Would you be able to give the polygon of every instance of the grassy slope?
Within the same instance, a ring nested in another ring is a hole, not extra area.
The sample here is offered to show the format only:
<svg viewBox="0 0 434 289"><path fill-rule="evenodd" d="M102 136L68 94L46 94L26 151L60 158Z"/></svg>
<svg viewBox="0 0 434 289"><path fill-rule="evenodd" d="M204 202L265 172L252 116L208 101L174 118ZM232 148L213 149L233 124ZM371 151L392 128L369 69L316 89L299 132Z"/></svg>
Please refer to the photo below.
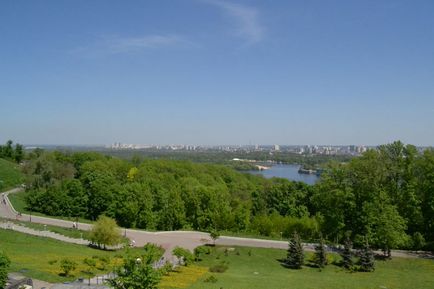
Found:
<svg viewBox="0 0 434 289"><path fill-rule="evenodd" d="M0 158L0 180L4 182L0 184L0 190L3 191L14 187L22 183L23 181L23 176L19 169L17 165L13 163L6 160Z"/></svg>
<svg viewBox="0 0 434 289"><path fill-rule="evenodd" d="M28 213L27 212L25 208L26 207L25 198L25 194L27 194L23 191L24 192L13 193L15 194L9 194L8 197L11 203L12 204L16 211L24 213Z"/></svg>
<svg viewBox="0 0 434 289"><path fill-rule="evenodd" d="M13 231L0 229L0 250L5 252L7 256L12 260L10 271L22 271L24 275L49 282L62 282L77 278L81 276L85 278L85 274L81 272L87 268L82 262L85 258L91 258L94 256L106 256L112 258L112 265L116 260L115 256L121 254L125 254L125 251L110 252L90 248L85 246L66 243L52 239L33 236ZM77 268L73 273L74 277L65 278L59 275L60 271L59 261L63 258L68 258L77 262ZM48 263L53 260L58 260L53 264ZM104 272L104 269L96 272L100 274ZM139 249L134 249L133 252L138 252Z"/></svg>
<svg viewBox="0 0 434 289"><path fill-rule="evenodd" d="M433 288L434 280L434 260L412 259L395 258L390 261L378 261L376 270L372 273L349 273L334 265L328 265L321 273L318 269L306 267L301 270L292 270L282 267L277 260L286 257L286 251L274 249L244 248L237 248L240 254L239 256L232 252L226 257L221 247L211 254L206 256L200 265L209 266L216 264L224 260L229 262L229 269L224 273L212 273L219 281L216 283L206 283L202 281L212 274L207 272L203 277L188 288L194 289L207 288L222 288L253 289L257 288L284 289L290 288L305 289L309 288L316 289L332 288L337 289L349 288L360 289L383 288L406 289L414 288L423 289ZM250 249L253 256L247 256Z"/></svg>

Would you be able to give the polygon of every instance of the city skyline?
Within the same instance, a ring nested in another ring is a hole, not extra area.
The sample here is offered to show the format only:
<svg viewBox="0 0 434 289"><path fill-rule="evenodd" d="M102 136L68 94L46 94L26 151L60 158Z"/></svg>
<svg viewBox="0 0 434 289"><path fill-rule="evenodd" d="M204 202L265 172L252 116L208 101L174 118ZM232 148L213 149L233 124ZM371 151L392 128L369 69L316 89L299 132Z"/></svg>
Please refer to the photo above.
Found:
<svg viewBox="0 0 434 289"><path fill-rule="evenodd" d="M323 144L334 145L351 144L380 145L398 140L419 146L432 146L434 142L434 45L434 2L425 0L415 2L406 0L349 2L341 0L329 1L266 1L204 0L168 1L131 1L127 3L115 1L47 1L43 3L14 1L2 3L0 11L0 34L2 41L0 48L0 143L9 139L26 144L83 145L110 144L120 140L125 143L192 144L212 145L225 144Z"/></svg>

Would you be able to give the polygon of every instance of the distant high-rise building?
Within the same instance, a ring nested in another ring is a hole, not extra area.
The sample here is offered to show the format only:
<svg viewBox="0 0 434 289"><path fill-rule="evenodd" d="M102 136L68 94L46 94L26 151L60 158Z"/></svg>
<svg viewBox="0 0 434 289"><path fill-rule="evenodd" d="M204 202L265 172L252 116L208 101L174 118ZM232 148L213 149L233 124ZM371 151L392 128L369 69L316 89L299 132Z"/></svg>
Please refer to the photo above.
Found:
<svg viewBox="0 0 434 289"><path fill-rule="evenodd" d="M280 150L280 146L278 145L274 145L274 149L275 151L279 151Z"/></svg>

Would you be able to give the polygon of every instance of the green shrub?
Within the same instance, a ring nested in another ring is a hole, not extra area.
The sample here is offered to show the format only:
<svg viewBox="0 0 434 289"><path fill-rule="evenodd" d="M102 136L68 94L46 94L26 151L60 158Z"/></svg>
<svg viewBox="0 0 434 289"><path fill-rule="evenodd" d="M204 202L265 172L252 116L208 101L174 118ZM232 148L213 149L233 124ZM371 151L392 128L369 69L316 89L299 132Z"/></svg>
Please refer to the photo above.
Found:
<svg viewBox="0 0 434 289"><path fill-rule="evenodd" d="M215 273L224 273L228 268L228 263L226 262L222 262L219 264L214 265L209 268L209 271Z"/></svg>
<svg viewBox="0 0 434 289"><path fill-rule="evenodd" d="M201 256L205 254L209 255L210 253L210 248L206 246L198 246L200 247L196 247L194 250L195 261L201 261Z"/></svg>
<svg viewBox="0 0 434 289"><path fill-rule="evenodd" d="M0 288L4 288L5 285L8 278L8 270L10 265L10 261L8 257L2 252L0 250Z"/></svg>
<svg viewBox="0 0 434 289"><path fill-rule="evenodd" d="M174 248L172 252L174 256L175 256L182 261L185 266L187 266L193 262L194 258L193 254L188 250L177 246L177 247Z"/></svg>
<svg viewBox="0 0 434 289"><path fill-rule="evenodd" d="M173 271L173 267L172 263L168 262L166 262L164 266L161 269L160 267L160 271L162 275L167 275L165 276L169 275L169 273Z"/></svg>
<svg viewBox="0 0 434 289"><path fill-rule="evenodd" d="M212 275L208 277L204 280L204 282L209 283L215 283L219 280L214 276Z"/></svg>
<svg viewBox="0 0 434 289"><path fill-rule="evenodd" d="M164 253L164 249L160 246L150 243L147 243L143 248L145 252L146 255L150 257L153 262L158 262L156 261L160 260Z"/></svg>
<svg viewBox="0 0 434 289"><path fill-rule="evenodd" d="M98 257L99 262L95 264L97 265L96 268L101 271L103 271L107 270L108 266L110 263L110 258L106 256L102 256Z"/></svg>
<svg viewBox="0 0 434 289"><path fill-rule="evenodd" d="M96 260L94 259L89 258L85 258L83 261L84 264L90 267L95 267L96 265Z"/></svg>
<svg viewBox="0 0 434 289"><path fill-rule="evenodd" d="M414 250L421 250L426 244L425 238L423 236L420 232L417 232L413 234L412 239L412 246Z"/></svg>
<svg viewBox="0 0 434 289"><path fill-rule="evenodd" d="M65 276L69 276L70 272L76 269L76 265L77 265L74 261L65 258L60 261L60 266L63 272L62 274Z"/></svg>

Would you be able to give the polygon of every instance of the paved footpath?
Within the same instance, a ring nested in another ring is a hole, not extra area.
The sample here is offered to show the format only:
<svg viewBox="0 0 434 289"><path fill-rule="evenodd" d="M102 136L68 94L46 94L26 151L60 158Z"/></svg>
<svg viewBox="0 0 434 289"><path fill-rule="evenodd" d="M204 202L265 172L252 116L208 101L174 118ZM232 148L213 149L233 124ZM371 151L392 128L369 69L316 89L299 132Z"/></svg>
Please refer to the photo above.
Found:
<svg viewBox="0 0 434 289"><path fill-rule="evenodd" d="M166 250L164 256L167 261L174 261L171 253L174 247L178 246L192 250L201 245L213 243L208 233L192 231L174 231L150 232L141 230L127 229L123 228L122 231L124 235L135 242L135 246L143 246L148 243L153 243L161 246ZM214 242L217 245L232 246L239 246L269 248L288 249L288 241L279 241L248 238L243 238L222 236ZM17 219L21 221L30 221L36 223L72 228L73 222L57 219L23 214ZM16 219L18 214L11 204L7 196L10 194L22 191L22 189L18 188L3 193L0 197L1 204L0 207L0 217ZM420 253L416 253L394 250L391 256L398 257L403 257L410 258L421 257ZM90 230L92 225L84 223L78 223L78 229L85 230ZM304 244L305 249L310 251L314 249L313 244ZM3 196L5 200L5 205L2 201Z"/></svg>

